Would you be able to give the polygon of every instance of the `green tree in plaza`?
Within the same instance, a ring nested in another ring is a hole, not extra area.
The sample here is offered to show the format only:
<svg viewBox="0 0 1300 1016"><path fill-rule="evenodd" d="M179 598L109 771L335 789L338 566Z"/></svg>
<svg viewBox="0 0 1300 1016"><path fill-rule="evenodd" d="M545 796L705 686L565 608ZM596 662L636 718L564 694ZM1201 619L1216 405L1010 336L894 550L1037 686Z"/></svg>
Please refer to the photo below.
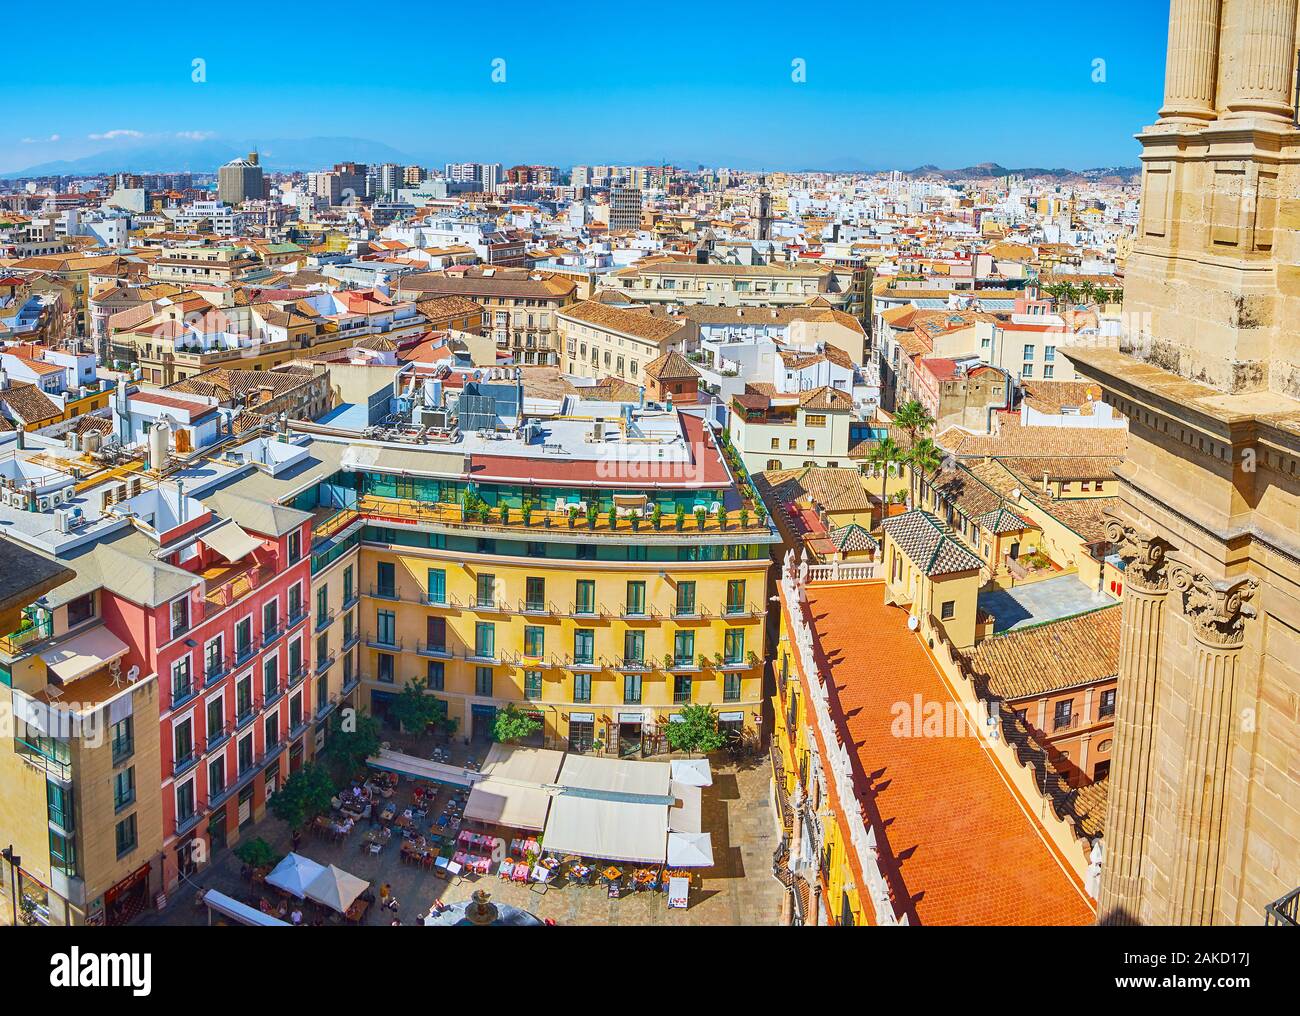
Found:
<svg viewBox="0 0 1300 1016"><path fill-rule="evenodd" d="M534 716L524 712L512 704L508 704L495 714L493 728L494 740L503 743L514 743L535 734L542 727L542 722Z"/></svg>
<svg viewBox="0 0 1300 1016"><path fill-rule="evenodd" d="M234 848L234 855L253 869L272 868L281 858L264 838L256 837L251 839L243 840Z"/></svg>
<svg viewBox="0 0 1300 1016"><path fill-rule="evenodd" d="M340 782L354 776L364 768L366 760L378 753L382 739L379 721L374 717L351 708L345 708L336 712L327 740L323 756Z"/></svg>
<svg viewBox="0 0 1300 1016"><path fill-rule="evenodd" d="M705 754L718 750L726 744L726 736L719 730L717 712L706 704L691 704L682 708L679 721L667 723L665 736L671 748L675 751Z"/></svg>
<svg viewBox="0 0 1300 1016"><path fill-rule="evenodd" d="M424 679L407 680L404 688L391 708L392 717L399 721L403 730L409 733L420 734L437 721L442 711L440 703L435 697L425 694L428 682Z"/></svg>
<svg viewBox="0 0 1300 1016"><path fill-rule="evenodd" d="M315 763L309 763L290 775L281 789L270 798L269 808L273 815L295 830L301 829L308 821L328 810L335 792L334 782L325 766Z"/></svg>

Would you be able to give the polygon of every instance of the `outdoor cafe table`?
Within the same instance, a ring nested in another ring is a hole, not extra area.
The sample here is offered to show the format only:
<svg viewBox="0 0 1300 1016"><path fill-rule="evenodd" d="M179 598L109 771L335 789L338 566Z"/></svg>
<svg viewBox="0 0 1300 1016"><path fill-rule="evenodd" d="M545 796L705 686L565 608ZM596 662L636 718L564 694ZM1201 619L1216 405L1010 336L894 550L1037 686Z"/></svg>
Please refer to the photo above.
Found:
<svg viewBox="0 0 1300 1016"><path fill-rule="evenodd" d="M602 877L609 881L614 881L622 877L622 872L617 868L612 865L601 872Z"/></svg>
<svg viewBox="0 0 1300 1016"><path fill-rule="evenodd" d="M349 907L344 915L346 920L352 922L360 922L364 917L370 906L370 902L364 898L358 897Z"/></svg>

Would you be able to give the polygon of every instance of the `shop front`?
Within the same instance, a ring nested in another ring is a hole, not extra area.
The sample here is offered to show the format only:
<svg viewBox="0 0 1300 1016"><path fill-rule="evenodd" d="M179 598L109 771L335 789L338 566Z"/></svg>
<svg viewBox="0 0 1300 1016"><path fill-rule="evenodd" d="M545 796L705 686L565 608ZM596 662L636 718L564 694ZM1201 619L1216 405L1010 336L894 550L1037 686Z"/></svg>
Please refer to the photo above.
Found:
<svg viewBox="0 0 1300 1016"><path fill-rule="evenodd" d="M110 926L124 925L140 913L149 905L149 877L152 867L150 863L146 863L105 892L103 904L104 923Z"/></svg>
<svg viewBox="0 0 1300 1016"><path fill-rule="evenodd" d="M571 712L568 717L569 725L569 751L577 753L586 753L592 750L594 743L595 719L594 713Z"/></svg>

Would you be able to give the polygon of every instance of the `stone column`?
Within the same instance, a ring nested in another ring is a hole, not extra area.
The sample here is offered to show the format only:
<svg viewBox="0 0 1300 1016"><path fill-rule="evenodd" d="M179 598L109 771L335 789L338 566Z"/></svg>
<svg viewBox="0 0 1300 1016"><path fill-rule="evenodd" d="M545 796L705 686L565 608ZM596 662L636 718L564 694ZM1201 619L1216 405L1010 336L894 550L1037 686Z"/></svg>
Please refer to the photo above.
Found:
<svg viewBox="0 0 1300 1016"><path fill-rule="evenodd" d="M1257 586L1252 579L1226 587L1217 587L1206 578L1180 565L1171 569L1170 585L1182 595L1184 611L1191 622L1195 647L1194 681L1187 694L1189 709L1185 754L1174 817L1176 833L1169 921L1181 925L1207 925L1212 923L1219 878L1224 796L1230 750L1233 739L1235 681L1244 643L1244 620L1255 613L1248 604Z"/></svg>
<svg viewBox="0 0 1300 1016"><path fill-rule="evenodd" d="M1223 119L1260 118L1286 122L1293 117L1294 68L1297 9L1296 0L1227 0L1219 48L1224 64L1219 105L1226 111Z"/></svg>
<svg viewBox="0 0 1300 1016"><path fill-rule="evenodd" d="M1218 66L1221 0L1172 0L1170 18L1164 105L1160 112L1160 123L1195 123L1214 120L1216 116L1215 104Z"/></svg>
<svg viewBox="0 0 1300 1016"><path fill-rule="evenodd" d="M1121 639L1111 780L1099 919L1104 924L1136 924L1142 892L1141 866L1144 850L1155 708L1165 604L1168 592L1164 542L1114 521L1107 525L1108 536L1126 562L1122 608Z"/></svg>

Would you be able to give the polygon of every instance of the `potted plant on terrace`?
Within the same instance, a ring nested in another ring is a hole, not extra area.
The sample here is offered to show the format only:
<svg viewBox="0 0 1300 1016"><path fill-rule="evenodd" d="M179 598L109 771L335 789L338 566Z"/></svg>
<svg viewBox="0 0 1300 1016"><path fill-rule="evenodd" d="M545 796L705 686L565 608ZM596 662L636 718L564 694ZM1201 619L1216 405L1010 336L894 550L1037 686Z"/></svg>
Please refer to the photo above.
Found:
<svg viewBox="0 0 1300 1016"><path fill-rule="evenodd" d="M662 523L663 511L660 505L656 502L653 506L651 514L652 522L655 530L660 530Z"/></svg>
<svg viewBox="0 0 1300 1016"><path fill-rule="evenodd" d="M581 510L575 505L569 505L568 510L568 516L569 526L571 529L575 527Z"/></svg>
<svg viewBox="0 0 1300 1016"><path fill-rule="evenodd" d="M598 516L598 508L594 502L588 506L587 513L587 520L589 529L595 529Z"/></svg>
<svg viewBox="0 0 1300 1016"><path fill-rule="evenodd" d="M676 525L676 529L680 531L684 528L684 523L686 515L685 505L682 503L678 503L676 507L676 513L675 517Z"/></svg>
<svg viewBox="0 0 1300 1016"><path fill-rule="evenodd" d="M705 527L708 515L708 510L703 506L697 506L693 513L699 530L703 531Z"/></svg>
<svg viewBox="0 0 1300 1016"><path fill-rule="evenodd" d="M607 513L607 520L611 531L616 531L618 526L618 519L617 510L612 506Z"/></svg>

